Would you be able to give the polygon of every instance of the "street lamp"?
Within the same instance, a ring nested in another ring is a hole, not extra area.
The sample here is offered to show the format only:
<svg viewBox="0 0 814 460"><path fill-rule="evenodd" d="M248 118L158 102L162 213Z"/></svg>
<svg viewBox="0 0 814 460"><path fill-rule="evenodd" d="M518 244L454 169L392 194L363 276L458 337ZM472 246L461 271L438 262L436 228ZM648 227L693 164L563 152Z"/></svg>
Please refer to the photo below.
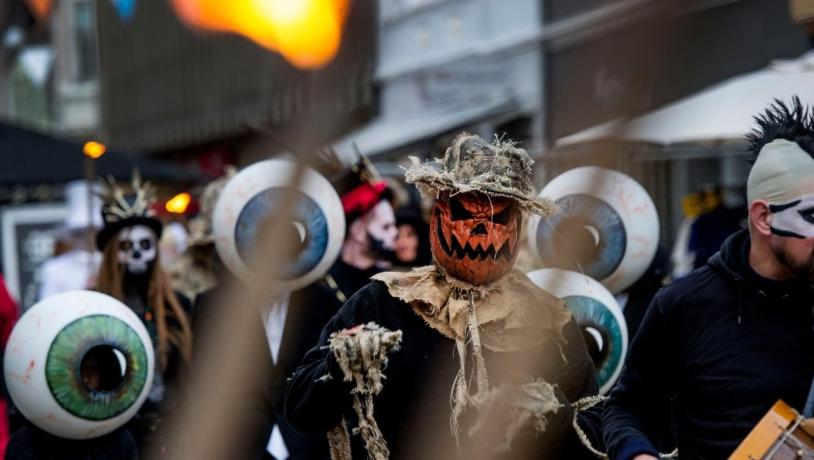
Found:
<svg viewBox="0 0 814 460"><path fill-rule="evenodd" d="M106 154L107 148L102 142L92 141L86 141L82 148L85 157L85 177L87 188L88 212L93 214L93 187L95 179L95 160ZM89 224L87 235L89 242L89 248L92 248L94 244L94 232ZM93 216L90 214L88 222L93 222Z"/></svg>
<svg viewBox="0 0 814 460"><path fill-rule="evenodd" d="M185 213L188 208L189 204L191 200L191 196L188 192L183 192L176 195L167 201L165 205L165 209L169 212L175 214L181 214Z"/></svg>
<svg viewBox="0 0 814 460"><path fill-rule="evenodd" d="M83 146L83 152L85 156L89 158L94 160L99 158L106 153L107 149L104 144L96 141L87 141Z"/></svg>

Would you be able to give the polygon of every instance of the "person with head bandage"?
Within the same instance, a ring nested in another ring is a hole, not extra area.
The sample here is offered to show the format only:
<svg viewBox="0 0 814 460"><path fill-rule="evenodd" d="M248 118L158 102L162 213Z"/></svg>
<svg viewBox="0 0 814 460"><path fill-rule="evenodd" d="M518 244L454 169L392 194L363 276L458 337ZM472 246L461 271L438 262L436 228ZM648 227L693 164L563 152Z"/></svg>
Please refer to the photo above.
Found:
<svg viewBox="0 0 814 460"><path fill-rule="evenodd" d="M610 459L655 459L660 453L677 447L681 459L728 458L771 406L779 399L802 411L811 387L814 365L809 353L814 349L814 321L812 317L814 270L814 111L795 97L789 104L778 100L756 118L757 128L747 136L754 159L747 183L748 229L733 234L707 264L666 287L655 297L629 350L625 368L606 405L603 420L604 438ZM664 417L671 417L678 446L655 445L653 431ZM676 401L670 414L656 411L671 400Z"/></svg>

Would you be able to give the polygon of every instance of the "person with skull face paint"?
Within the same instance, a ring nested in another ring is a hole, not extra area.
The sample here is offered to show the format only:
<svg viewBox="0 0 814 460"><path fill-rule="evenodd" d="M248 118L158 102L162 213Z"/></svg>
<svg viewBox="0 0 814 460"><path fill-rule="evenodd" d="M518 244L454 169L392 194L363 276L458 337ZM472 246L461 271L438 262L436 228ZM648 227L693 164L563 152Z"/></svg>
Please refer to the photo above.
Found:
<svg viewBox="0 0 814 460"><path fill-rule="evenodd" d="M112 179L108 180L103 195L102 215L104 223L96 238L97 247L103 253L95 289L122 301L136 313L145 325L155 346L158 366L149 396L139 413L128 425L142 451L164 445L160 428L161 420L168 409L177 405L181 390L181 383L191 358L192 333L188 316L189 302L173 291L168 277L161 268L158 244L163 224L152 215L150 206L154 198L149 183L143 183L137 170L132 179L132 193L126 194Z"/></svg>
<svg viewBox="0 0 814 460"><path fill-rule="evenodd" d="M434 264L407 272L385 272L373 277L373 281L354 295L323 330L319 344L308 352L287 386L286 415L293 427L303 431L328 433L334 458L371 458L418 458L460 456L489 452L495 458L579 458L590 454L581 449L571 426L573 415L570 403L597 392L597 380L578 325L560 300L535 285L513 265L518 254L523 213L548 215L556 209L550 201L534 197L531 185L531 158L509 140L489 143L476 136L462 134L445 153L441 170L417 162L407 172L407 182L416 183L423 194L438 198L432 213L430 233ZM361 363L376 361L389 352L385 380L378 381L378 396L360 404L358 383L378 374L383 369L357 362L359 353L366 357ZM346 427L358 424L361 436L347 437ZM415 451L417 445L434 451ZM440 415L441 427L432 415ZM401 349L392 348L401 339Z"/></svg>
<svg viewBox="0 0 814 460"><path fill-rule="evenodd" d="M674 421L680 458L727 458L778 398L811 417L814 364L809 355L814 346L812 307L814 303L814 203L810 198L814 192L814 111L795 98L790 105L777 101L756 119L758 127L748 137L755 160L747 180L748 228L731 235L705 265L660 291L653 301L628 352L624 370L607 403L603 419L604 438L611 459L652 459L658 457L652 430L666 414L656 411L672 398L678 399Z"/></svg>

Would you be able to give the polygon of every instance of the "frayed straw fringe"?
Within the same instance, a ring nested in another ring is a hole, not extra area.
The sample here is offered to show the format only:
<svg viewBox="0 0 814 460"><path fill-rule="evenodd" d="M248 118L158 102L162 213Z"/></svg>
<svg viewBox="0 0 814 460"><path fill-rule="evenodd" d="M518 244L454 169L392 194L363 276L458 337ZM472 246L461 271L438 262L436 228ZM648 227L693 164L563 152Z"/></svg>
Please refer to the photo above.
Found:
<svg viewBox="0 0 814 460"><path fill-rule="evenodd" d="M358 426L352 430L353 434L360 434L370 459L375 460L387 460L390 454L387 444L375 419L373 397L381 392L383 386L382 381L384 377L382 370L386 365L389 353L398 349L402 338L402 331L391 331L371 322L357 328L335 332L330 336L329 347L341 369L346 382L354 382L356 387L352 390L353 408L358 420ZM333 460L350 460L350 439L344 419L342 423L329 432L328 439Z"/></svg>
<svg viewBox="0 0 814 460"><path fill-rule="evenodd" d="M330 456L331 460L352 460L352 454L349 435L345 419L343 418L339 425L330 430L327 434L330 450Z"/></svg>
<svg viewBox="0 0 814 460"><path fill-rule="evenodd" d="M560 209L554 202L547 198L528 196L523 196L522 191L501 191L489 186L494 180L494 171L490 171L481 176L472 177L467 183L460 182L452 172L439 170L426 163L422 163L417 157L410 156L411 165L405 171L405 182L415 184L419 191L424 197L436 199L440 196L440 192L449 192L451 196L461 193L479 192L494 196L508 198L516 200L522 209L528 213L548 217L556 213Z"/></svg>
<svg viewBox="0 0 814 460"><path fill-rule="evenodd" d="M460 430L459 419L464 410L475 400L482 398L489 390L488 375L483 355L478 322L474 302L474 293L469 290L468 295L469 304L467 314L467 324L466 337L471 344L474 363L474 375L477 387L476 394L471 396L467 380L466 364L467 344L462 340L456 340L456 347L459 357L459 369L454 380L450 396L451 413L450 422L450 429L456 441L456 445L459 445L459 434Z"/></svg>

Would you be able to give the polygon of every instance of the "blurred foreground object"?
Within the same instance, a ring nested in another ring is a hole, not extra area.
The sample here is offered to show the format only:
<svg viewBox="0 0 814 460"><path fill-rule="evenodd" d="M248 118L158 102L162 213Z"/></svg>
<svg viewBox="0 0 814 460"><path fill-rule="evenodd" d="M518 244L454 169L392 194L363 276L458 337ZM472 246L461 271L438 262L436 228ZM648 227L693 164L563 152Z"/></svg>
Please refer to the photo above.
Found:
<svg viewBox="0 0 814 460"><path fill-rule="evenodd" d="M234 176L236 170L229 168L225 175L206 184L199 199L200 203L200 209L198 214L188 222L189 232L186 249L168 268L168 272L172 280L174 288L193 301L198 294L212 288L217 284L219 275L216 271L221 269L221 263L216 253L213 235L212 220L215 204L219 196L229 179Z"/></svg>
<svg viewBox="0 0 814 460"><path fill-rule="evenodd" d="M312 118L319 122L310 126L309 137L323 139L311 148L316 148L364 121L373 101L371 84L374 59L376 2L331 0L266 0L256 1L179 0L137 2L131 19L123 20L110 0L97 3L99 22L101 103L106 140L112 145L150 151L171 151L229 139L263 137L258 133L271 135L275 140L290 147L300 141L290 139L296 125ZM277 54L242 36L229 33L212 33L213 21L231 24L215 28L221 31L249 28L252 33L279 44L286 55L296 54L303 64L319 65L318 69L304 69L296 67ZM209 31L193 30L183 21L196 19ZM180 19L173 7L183 7ZM272 20L282 25L283 31L272 24ZM323 28L324 21L334 26Z"/></svg>
<svg viewBox="0 0 814 460"><path fill-rule="evenodd" d="M322 67L336 56L339 47L349 0L231 0L227 2L220 0L172 0L173 9L187 25L204 30L225 31L240 34L268 49L279 53L295 66L310 69Z"/></svg>

